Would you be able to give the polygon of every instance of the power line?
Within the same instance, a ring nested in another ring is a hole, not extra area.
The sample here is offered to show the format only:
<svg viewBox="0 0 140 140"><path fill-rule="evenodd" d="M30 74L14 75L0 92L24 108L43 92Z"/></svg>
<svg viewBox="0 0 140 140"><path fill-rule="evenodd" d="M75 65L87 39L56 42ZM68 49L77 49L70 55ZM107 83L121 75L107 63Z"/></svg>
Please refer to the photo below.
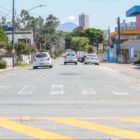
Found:
<svg viewBox="0 0 140 140"><path fill-rule="evenodd" d="M1 17L5 17L9 20L11 20L11 18L6 16L2 14L1 15L1 11L0 13Z"/></svg>
<svg viewBox="0 0 140 140"><path fill-rule="evenodd" d="M0 4L0 7L8 11L10 11L10 10Z"/></svg>

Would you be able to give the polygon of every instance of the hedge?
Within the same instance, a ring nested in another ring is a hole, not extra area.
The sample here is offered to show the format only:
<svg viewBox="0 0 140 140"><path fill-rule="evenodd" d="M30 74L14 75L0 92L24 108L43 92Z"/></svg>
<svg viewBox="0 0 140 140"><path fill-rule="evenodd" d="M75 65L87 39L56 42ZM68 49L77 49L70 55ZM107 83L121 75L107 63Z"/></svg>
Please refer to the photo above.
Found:
<svg viewBox="0 0 140 140"><path fill-rule="evenodd" d="M0 62L0 69L4 69L7 68L7 64L6 61L5 61L1 59Z"/></svg>

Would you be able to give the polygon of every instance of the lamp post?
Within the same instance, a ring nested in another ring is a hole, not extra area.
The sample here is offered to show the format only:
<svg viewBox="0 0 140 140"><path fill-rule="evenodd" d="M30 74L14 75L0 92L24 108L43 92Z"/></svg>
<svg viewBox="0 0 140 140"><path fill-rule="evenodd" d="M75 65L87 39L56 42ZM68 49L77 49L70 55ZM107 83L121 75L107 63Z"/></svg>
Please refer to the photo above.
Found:
<svg viewBox="0 0 140 140"><path fill-rule="evenodd" d="M32 10L40 7L44 7L48 5L39 5L37 6L36 6L28 10L28 12Z"/></svg>
<svg viewBox="0 0 140 140"><path fill-rule="evenodd" d="M33 18L32 24L33 30L32 28L33 32L33 40L34 42L35 34L35 22ZM34 10L34 9L47 6L48 5L40 5L36 6L28 10L28 12Z"/></svg>
<svg viewBox="0 0 140 140"><path fill-rule="evenodd" d="M14 60L15 54L15 49L14 45L15 39L14 40L15 28L15 0L13 0L12 14L12 65L14 69L15 65L15 58Z"/></svg>

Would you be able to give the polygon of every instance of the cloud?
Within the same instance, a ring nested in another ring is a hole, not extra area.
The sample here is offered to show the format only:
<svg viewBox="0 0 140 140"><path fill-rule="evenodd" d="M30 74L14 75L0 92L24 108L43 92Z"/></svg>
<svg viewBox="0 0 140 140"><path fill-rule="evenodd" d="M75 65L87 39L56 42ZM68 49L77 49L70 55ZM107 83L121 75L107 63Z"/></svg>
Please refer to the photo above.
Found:
<svg viewBox="0 0 140 140"><path fill-rule="evenodd" d="M74 16L70 16L66 19L70 21L75 21L76 19L76 17Z"/></svg>

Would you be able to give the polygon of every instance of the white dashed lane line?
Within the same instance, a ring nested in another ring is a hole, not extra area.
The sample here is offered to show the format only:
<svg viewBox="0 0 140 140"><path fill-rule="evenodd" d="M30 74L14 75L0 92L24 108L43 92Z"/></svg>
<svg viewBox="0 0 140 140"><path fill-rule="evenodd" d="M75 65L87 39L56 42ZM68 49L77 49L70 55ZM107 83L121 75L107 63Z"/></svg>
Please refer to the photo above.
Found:
<svg viewBox="0 0 140 140"><path fill-rule="evenodd" d="M0 86L0 90L7 89L11 88L11 86L7 85L3 85L5 86Z"/></svg>
<svg viewBox="0 0 140 140"><path fill-rule="evenodd" d="M41 82L47 79L47 76L42 77L39 81L40 82Z"/></svg>

